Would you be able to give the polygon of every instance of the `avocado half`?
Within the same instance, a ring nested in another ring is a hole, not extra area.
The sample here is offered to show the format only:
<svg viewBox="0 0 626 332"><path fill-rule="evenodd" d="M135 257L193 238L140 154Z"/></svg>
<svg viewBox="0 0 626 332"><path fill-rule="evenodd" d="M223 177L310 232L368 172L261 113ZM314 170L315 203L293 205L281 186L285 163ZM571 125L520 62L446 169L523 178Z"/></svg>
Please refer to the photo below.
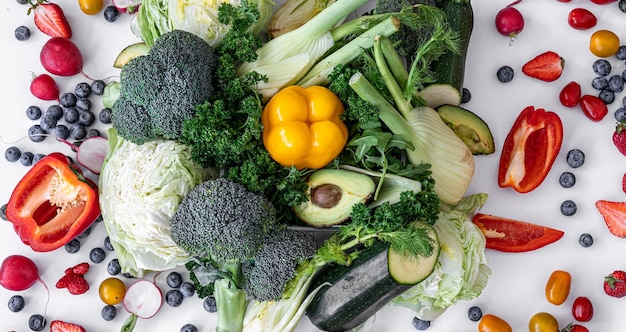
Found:
<svg viewBox="0 0 626 332"><path fill-rule="evenodd" d="M127 62L136 57L141 56L147 55L149 53L150 47L143 42L139 42L130 45L126 47L119 53L114 62L113 66L116 68L122 68Z"/></svg>
<svg viewBox="0 0 626 332"><path fill-rule="evenodd" d="M338 169L324 169L316 171L309 176L308 181L308 188L309 200L293 208L296 215L305 223L314 227L324 227L339 224L348 219L354 205L361 202L366 202L373 194L375 190L375 183L369 176L351 171Z"/></svg>
<svg viewBox="0 0 626 332"><path fill-rule="evenodd" d="M442 119L469 148L474 155L485 155L494 153L495 149L494 140L490 129L484 120L474 113L462 107L451 105L444 105L437 108L437 111Z"/></svg>

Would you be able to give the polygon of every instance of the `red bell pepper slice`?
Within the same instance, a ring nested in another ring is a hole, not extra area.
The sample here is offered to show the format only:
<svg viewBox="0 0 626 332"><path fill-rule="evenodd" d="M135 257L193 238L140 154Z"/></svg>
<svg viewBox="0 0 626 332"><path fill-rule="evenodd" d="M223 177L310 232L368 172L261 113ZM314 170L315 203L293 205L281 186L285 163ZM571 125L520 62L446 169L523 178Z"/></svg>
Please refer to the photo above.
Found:
<svg viewBox="0 0 626 332"><path fill-rule="evenodd" d="M563 129L561 119L556 113L528 106L518 116L504 142L499 165L498 176L498 185L503 188L510 187L521 193L527 193L538 187L544 180L552 166L561 148L563 135Z"/></svg>
<svg viewBox="0 0 626 332"><path fill-rule="evenodd" d="M557 241L564 235L563 231L535 224L481 213L476 213L473 218L473 221L485 236L486 240L486 248L492 249L505 252L523 252L535 250Z"/></svg>
<svg viewBox="0 0 626 332"><path fill-rule="evenodd" d="M64 245L83 232L96 220L100 213L97 187L94 182L84 177L79 167L74 164L64 155L60 153L51 153L34 164L14 189L7 205L6 215L8 220L13 223L14 229L24 243L30 246L34 251L45 252L54 250Z"/></svg>

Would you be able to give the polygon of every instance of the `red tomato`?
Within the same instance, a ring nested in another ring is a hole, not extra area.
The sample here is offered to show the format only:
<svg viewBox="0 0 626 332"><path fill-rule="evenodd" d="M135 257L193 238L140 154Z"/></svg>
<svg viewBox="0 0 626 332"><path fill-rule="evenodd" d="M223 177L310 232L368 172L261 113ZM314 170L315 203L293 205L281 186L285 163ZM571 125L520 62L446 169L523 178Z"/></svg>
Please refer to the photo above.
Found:
<svg viewBox="0 0 626 332"><path fill-rule="evenodd" d="M561 270L555 270L550 276L546 284L545 290L545 294L547 301L555 305L560 305L564 303L568 296L570 291L571 283L571 275L569 272Z"/></svg>
<svg viewBox="0 0 626 332"><path fill-rule="evenodd" d="M572 308L572 314L574 318L578 321L582 322L586 322L590 321L593 316L594 311L593 310L593 306L590 300L586 297L581 297L576 298L573 303Z"/></svg>
<svg viewBox="0 0 626 332"><path fill-rule="evenodd" d="M581 97L581 85L574 81L569 82L561 91L559 97L561 104L567 107L574 107L578 105Z"/></svg>
<svg viewBox="0 0 626 332"><path fill-rule="evenodd" d="M590 11L584 8L573 8L569 13L568 18L568 22L571 27L575 29L581 30L585 30L594 27L597 23L597 19L595 15Z"/></svg>
<svg viewBox="0 0 626 332"><path fill-rule="evenodd" d="M564 234L562 231L535 224L479 213L473 216L473 221L485 236L487 248L507 252L523 252L537 249L559 240Z"/></svg>
<svg viewBox="0 0 626 332"><path fill-rule="evenodd" d="M608 109L606 103L596 96L592 95L583 95L580 100L580 105L583 112L590 120L597 122L603 119L608 113Z"/></svg>
<svg viewBox="0 0 626 332"><path fill-rule="evenodd" d="M491 314L485 314L481 319L478 325L478 332L512 332L512 328L506 321L499 317Z"/></svg>
<svg viewBox="0 0 626 332"><path fill-rule="evenodd" d="M596 4L607 4L618 1L619 0L592 0L590 1Z"/></svg>
<svg viewBox="0 0 626 332"><path fill-rule="evenodd" d="M572 332L589 332L589 330L585 327L581 325L577 324L568 324L564 330L563 328L563 331Z"/></svg>

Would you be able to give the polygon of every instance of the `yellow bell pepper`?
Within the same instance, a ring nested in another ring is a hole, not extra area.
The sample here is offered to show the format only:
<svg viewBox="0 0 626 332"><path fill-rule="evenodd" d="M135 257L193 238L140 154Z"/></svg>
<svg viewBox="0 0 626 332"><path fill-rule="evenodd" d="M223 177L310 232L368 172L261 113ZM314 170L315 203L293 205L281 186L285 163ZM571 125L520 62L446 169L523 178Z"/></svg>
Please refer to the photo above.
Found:
<svg viewBox="0 0 626 332"><path fill-rule="evenodd" d="M298 86L290 86L283 89L273 96L263 110L262 121L264 127L263 140L265 147L273 159L280 164L287 167L294 166L298 169L308 168L315 169L324 167L341 153L348 139L348 131L346 125L341 121L340 116L344 111L344 107L339 98L328 89L322 86L313 86L306 88Z"/></svg>

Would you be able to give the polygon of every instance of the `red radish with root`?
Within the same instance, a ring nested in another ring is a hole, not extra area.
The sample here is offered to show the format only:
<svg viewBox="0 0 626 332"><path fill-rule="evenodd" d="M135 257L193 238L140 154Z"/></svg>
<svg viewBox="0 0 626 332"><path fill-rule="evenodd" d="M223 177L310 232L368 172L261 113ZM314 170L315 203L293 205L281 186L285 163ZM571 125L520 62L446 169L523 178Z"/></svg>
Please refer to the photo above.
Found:
<svg viewBox="0 0 626 332"><path fill-rule="evenodd" d="M62 76L71 76L82 73L83 63L83 57L78 47L70 39L59 37L52 37L43 46L40 53L40 62L47 71L52 74Z"/></svg>
<svg viewBox="0 0 626 332"><path fill-rule="evenodd" d="M108 150L108 141L105 137L95 136L84 140L78 145L72 143L64 139L58 138L57 139L71 147L76 153L76 158L78 163L93 173L99 175Z"/></svg>
<svg viewBox="0 0 626 332"><path fill-rule="evenodd" d="M509 45L512 45L514 40L524 28L524 18L520 12L512 6L519 3L523 0L517 0L499 11L496 16L495 20L495 24L497 31L501 34L510 38Z"/></svg>
<svg viewBox="0 0 626 332"><path fill-rule="evenodd" d="M39 276L39 271L37 265L28 257L20 255L10 255L4 259L0 268L0 285L6 289L14 291L20 291L28 289L38 281L42 282L45 285Z"/></svg>
<svg viewBox="0 0 626 332"><path fill-rule="evenodd" d="M113 0L112 2L115 7L121 12L131 14L133 14L137 12L142 1L140 0Z"/></svg>
<svg viewBox="0 0 626 332"><path fill-rule="evenodd" d="M33 95L38 98L44 100L54 100L59 101L59 89L54 79L50 76L46 74L41 74L37 76L33 73L33 78L30 85L30 90Z"/></svg>
<svg viewBox="0 0 626 332"><path fill-rule="evenodd" d="M153 317L160 310L162 303L162 292L156 284L155 281L151 281L146 279L141 279L128 287L124 296L123 303L124 308L132 315L123 323L122 331L132 331L137 321L137 318L147 319Z"/></svg>

